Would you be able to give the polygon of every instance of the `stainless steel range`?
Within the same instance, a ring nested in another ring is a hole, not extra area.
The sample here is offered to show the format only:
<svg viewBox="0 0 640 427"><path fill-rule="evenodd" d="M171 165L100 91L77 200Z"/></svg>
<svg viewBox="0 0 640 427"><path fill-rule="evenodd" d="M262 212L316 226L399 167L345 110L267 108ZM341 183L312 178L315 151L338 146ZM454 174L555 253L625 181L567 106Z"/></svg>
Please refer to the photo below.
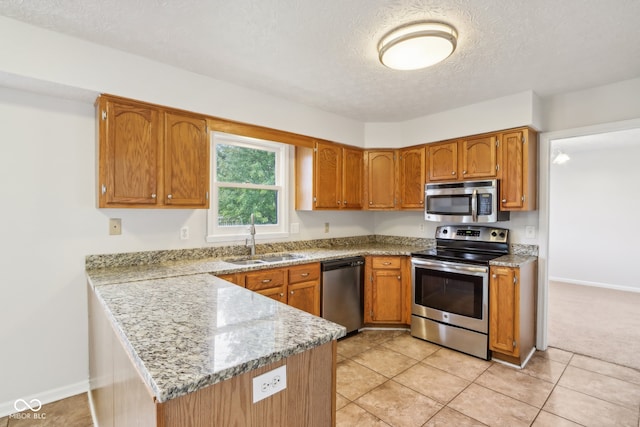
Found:
<svg viewBox="0 0 640 427"><path fill-rule="evenodd" d="M411 335L487 360L491 359L488 344L489 322L488 292L489 286L489 261L508 253L508 230L502 228L475 226L450 226L439 226L436 231L436 248L412 253L412 308Z"/></svg>

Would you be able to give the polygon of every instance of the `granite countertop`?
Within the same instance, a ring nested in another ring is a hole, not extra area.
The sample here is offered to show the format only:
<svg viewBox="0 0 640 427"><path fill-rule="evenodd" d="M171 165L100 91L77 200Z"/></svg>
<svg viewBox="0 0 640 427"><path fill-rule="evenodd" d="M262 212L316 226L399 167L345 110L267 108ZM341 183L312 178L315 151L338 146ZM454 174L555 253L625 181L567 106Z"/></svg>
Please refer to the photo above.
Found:
<svg viewBox="0 0 640 427"><path fill-rule="evenodd" d="M88 268L86 272L88 280L111 321L123 345L158 402L164 402L329 342L345 335L346 329L342 326L291 307L218 278L213 275L283 267L360 255L407 256L432 244L421 241L416 244L369 242L361 244L318 248L303 247L285 251L298 257L292 260L249 266L230 263L234 256L216 256L193 259L170 260L139 265L118 266L118 257L106 256L106 261L98 260L102 268ZM492 261L492 265L516 266L538 259L532 255L510 254ZM135 254L123 254L122 259L136 258Z"/></svg>
<svg viewBox="0 0 640 427"><path fill-rule="evenodd" d="M495 259L490 261L490 265L496 266L513 267L519 267L525 264L536 261L538 258L535 256L530 255L508 254Z"/></svg>
<svg viewBox="0 0 640 427"><path fill-rule="evenodd" d="M305 249L286 251L299 257L297 259L278 262L248 266L234 264L228 261L235 258L244 258L238 256L205 258L192 260L169 261L145 265L99 268L87 270L92 286L98 286L107 284L124 283L141 280L146 280L206 273L219 275L240 272L244 272L268 268L275 268L361 255L386 255L390 256L407 255L414 251L424 249L424 246L373 243L364 245L331 248Z"/></svg>
<svg viewBox="0 0 640 427"><path fill-rule="evenodd" d="M158 402L164 402L324 344L344 336L346 331L344 327L278 302L208 274L196 274L185 276L93 287L97 296L111 320L119 337L142 377Z"/></svg>

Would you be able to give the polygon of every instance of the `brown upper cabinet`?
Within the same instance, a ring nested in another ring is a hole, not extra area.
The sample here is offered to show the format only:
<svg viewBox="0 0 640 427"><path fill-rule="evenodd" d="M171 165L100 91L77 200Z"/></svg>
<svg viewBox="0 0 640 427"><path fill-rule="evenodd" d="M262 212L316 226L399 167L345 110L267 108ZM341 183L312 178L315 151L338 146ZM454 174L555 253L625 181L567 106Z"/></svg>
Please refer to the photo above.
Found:
<svg viewBox="0 0 640 427"><path fill-rule="evenodd" d="M459 179L458 170L458 141L450 141L427 144L428 173L429 181L434 181L455 180Z"/></svg>
<svg viewBox="0 0 640 427"><path fill-rule="evenodd" d="M459 168L462 174L462 179L474 179L495 178L497 175L497 162L498 144L496 135L489 135L480 137L464 139L459 142L459 159L460 163Z"/></svg>
<svg viewBox="0 0 640 427"><path fill-rule="evenodd" d="M96 101L99 127L99 148L98 173L99 177L98 206L102 208L209 208L209 144L207 134L206 119L197 115L121 98L103 95Z"/></svg>
<svg viewBox="0 0 640 427"><path fill-rule="evenodd" d="M527 211L536 209L537 189L537 133L530 128L522 128L501 133L499 137L501 145L500 195L501 209L507 211Z"/></svg>
<svg viewBox="0 0 640 427"><path fill-rule="evenodd" d="M400 186L399 190L400 198L400 209L424 209L424 204L426 173L426 161L425 163L426 147L417 147L402 149L399 152L400 166Z"/></svg>
<svg viewBox="0 0 640 427"><path fill-rule="evenodd" d="M347 209L362 209L363 199L363 151L356 148L344 146L330 142L316 141L313 148L303 147L296 147L296 210Z"/></svg>
<svg viewBox="0 0 640 427"><path fill-rule="evenodd" d="M474 179L496 178L497 174L498 154L497 134L466 138L460 140L429 144L427 145L429 169L429 181L452 181Z"/></svg>
<svg viewBox="0 0 640 427"><path fill-rule="evenodd" d="M365 158L366 193L367 209L396 209L396 187L397 183L396 178L397 174L396 169L396 150L373 150L366 151Z"/></svg>

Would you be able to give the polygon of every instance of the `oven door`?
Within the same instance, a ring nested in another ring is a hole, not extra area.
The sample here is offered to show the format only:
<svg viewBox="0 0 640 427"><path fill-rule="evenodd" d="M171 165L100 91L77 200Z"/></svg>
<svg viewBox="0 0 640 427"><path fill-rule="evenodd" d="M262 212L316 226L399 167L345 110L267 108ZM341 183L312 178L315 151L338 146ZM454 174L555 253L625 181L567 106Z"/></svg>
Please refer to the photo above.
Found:
<svg viewBox="0 0 640 427"><path fill-rule="evenodd" d="M439 322L452 325L487 334L488 330L488 266L467 264L418 258L412 258L412 314Z"/></svg>

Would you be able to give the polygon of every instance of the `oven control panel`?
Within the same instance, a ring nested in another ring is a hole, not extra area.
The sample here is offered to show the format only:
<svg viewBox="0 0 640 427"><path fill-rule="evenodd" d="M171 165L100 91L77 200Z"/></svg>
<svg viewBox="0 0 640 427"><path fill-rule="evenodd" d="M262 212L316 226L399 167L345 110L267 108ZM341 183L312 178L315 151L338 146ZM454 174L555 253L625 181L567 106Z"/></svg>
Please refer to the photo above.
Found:
<svg viewBox="0 0 640 427"><path fill-rule="evenodd" d="M436 228L436 239L457 240L485 242L508 243L508 229L491 227L454 225L447 226L441 226Z"/></svg>

